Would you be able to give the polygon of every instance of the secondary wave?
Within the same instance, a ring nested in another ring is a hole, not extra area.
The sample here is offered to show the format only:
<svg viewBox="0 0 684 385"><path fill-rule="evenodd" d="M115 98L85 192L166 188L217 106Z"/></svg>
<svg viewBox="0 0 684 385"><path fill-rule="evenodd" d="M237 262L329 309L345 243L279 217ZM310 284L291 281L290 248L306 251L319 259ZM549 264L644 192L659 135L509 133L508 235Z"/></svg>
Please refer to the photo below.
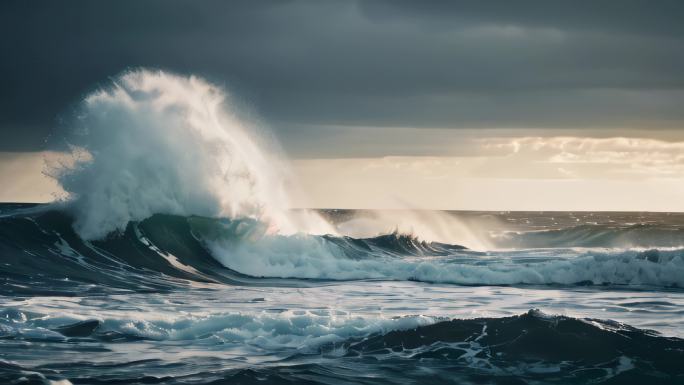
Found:
<svg viewBox="0 0 684 385"><path fill-rule="evenodd" d="M655 223L642 224L616 225L611 226L592 224L583 224L564 228L532 231L508 231L493 235L490 242L500 248L537 248L560 247L596 247L617 248L684 247L684 228L680 225L673 226Z"/></svg>

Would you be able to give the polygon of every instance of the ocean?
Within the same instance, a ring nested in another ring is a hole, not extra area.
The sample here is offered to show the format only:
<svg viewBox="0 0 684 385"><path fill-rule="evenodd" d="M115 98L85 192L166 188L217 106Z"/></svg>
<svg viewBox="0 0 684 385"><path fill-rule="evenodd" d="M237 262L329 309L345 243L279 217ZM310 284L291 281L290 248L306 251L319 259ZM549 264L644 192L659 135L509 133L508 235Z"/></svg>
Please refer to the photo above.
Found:
<svg viewBox="0 0 684 385"><path fill-rule="evenodd" d="M74 211L59 205L1 204L0 209L0 384L579 384L684 384L684 213L410 211L320 210L319 214L338 231L336 235L297 233L285 235L272 232L257 220L157 214L135 221L101 239L88 239L79 234Z"/></svg>

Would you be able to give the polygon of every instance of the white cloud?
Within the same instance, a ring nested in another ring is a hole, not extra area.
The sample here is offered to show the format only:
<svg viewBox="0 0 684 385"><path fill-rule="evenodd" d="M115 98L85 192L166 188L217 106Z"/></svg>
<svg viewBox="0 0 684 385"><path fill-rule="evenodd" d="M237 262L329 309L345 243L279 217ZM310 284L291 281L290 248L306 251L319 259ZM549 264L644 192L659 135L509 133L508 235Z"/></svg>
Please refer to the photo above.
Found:
<svg viewBox="0 0 684 385"><path fill-rule="evenodd" d="M624 137L602 138L574 137L525 137L521 138L488 138L480 141L485 153L495 156L505 156L512 162L552 164L560 171L580 177L605 178L656 178L660 177L677 178L684 178L684 142L671 142L647 138L628 138Z"/></svg>

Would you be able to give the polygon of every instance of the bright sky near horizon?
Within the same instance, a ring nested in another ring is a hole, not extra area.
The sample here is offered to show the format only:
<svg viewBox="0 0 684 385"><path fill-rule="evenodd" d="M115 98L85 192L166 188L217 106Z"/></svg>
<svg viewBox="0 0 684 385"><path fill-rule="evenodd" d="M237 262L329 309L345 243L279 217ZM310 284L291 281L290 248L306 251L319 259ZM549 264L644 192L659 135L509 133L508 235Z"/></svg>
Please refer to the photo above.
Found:
<svg viewBox="0 0 684 385"><path fill-rule="evenodd" d="M361 157L303 158L289 160L298 186L292 203L294 207L391 209L396 208L489 210L606 210L629 211L684 211L684 141L667 141L659 139L618 137L593 138L565 136L561 137L495 137L483 138L461 137L460 147L469 150L465 153L428 155ZM0 153L0 179L4 187L0 191L0 201L46 202L61 194L61 189L50 177L43 175L46 159L60 158L60 153ZM426 132L439 138L438 132Z"/></svg>
<svg viewBox="0 0 684 385"><path fill-rule="evenodd" d="M684 2L678 0L581 2L532 0L444 1L359 0L345 1L324 0L202 1L171 0L88 2L34 2L7 0L0 3L0 44L10 52L0 65L0 201L50 201L61 189L43 173L43 156L65 150L60 139L82 98L131 68L161 69L184 76L194 74L226 90L237 117L269 128L285 152L296 179L293 205L312 207L522 210L631 210L684 211Z"/></svg>

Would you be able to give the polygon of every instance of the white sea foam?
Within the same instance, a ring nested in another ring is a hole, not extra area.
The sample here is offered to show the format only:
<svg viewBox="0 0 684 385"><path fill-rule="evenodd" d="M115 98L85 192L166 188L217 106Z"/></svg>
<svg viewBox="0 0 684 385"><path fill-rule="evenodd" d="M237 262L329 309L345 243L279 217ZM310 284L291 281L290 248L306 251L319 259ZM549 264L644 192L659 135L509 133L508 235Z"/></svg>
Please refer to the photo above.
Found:
<svg viewBox="0 0 684 385"><path fill-rule="evenodd" d="M202 316L155 316L151 314L131 313L124 317L97 316L101 323L96 332L102 334L114 332L127 336L156 340L184 341L211 340L215 343L240 343L271 350L287 349L312 350L324 345L395 330L406 330L434 323L444 319L425 316L408 316L396 318L370 317L353 316L345 312L329 311L290 311L282 313L236 313L214 314ZM65 336L50 329L86 320L82 315L54 313L48 316L38 317L32 320L10 321L0 318L0 334L7 337L47 340L66 340Z"/></svg>
<svg viewBox="0 0 684 385"><path fill-rule="evenodd" d="M138 70L125 73L114 80L111 86L90 94L82 103L80 115L74 124L73 135L68 139L73 151L73 161L53 165L50 172L66 192L76 218L74 228L85 239L102 238L111 231L123 229L129 221L142 220L156 213L258 218L272 226L271 231L286 233L301 231L329 230L315 213L293 219L288 215L289 201L285 187L289 174L285 164L271 145L267 146L255 129L242 121L223 90L195 76L179 76L159 71Z"/></svg>
<svg viewBox="0 0 684 385"><path fill-rule="evenodd" d="M438 257L391 258L381 254L370 253L364 258L349 258L339 246L319 237L309 236L288 237L284 236L268 236L258 240L248 240L235 244L217 241L208 243L214 256L225 266L242 273L258 277L311 278L339 280L360 279L416 280L421 281L471 285L554 284L573 284L577 283L684 287L684 250L660 250L655 258L649 258L641 251L580 250L561 253L555 249L550 256L539 258L536 252L519 251L501 252L487 256L462 254Z"/></svg>

